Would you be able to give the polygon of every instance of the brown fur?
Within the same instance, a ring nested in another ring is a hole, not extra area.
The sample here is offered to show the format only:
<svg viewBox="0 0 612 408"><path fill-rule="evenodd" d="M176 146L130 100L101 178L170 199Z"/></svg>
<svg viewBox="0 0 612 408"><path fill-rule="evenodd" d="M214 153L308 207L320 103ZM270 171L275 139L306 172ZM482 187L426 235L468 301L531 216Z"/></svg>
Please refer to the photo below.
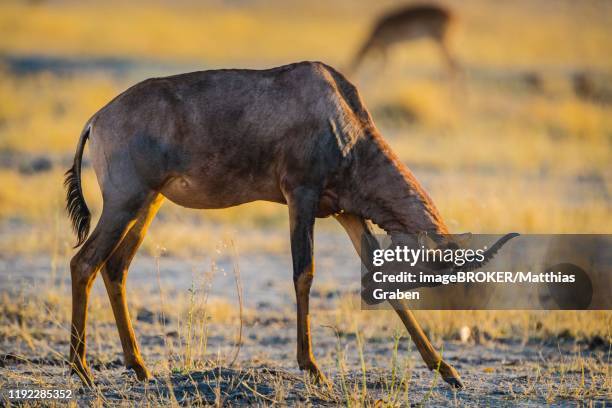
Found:
<svg viewBox="0 0 612 408"><path fill-rule="evenodd" d="M304 62L267 70L227 70L205 71L148 80L136 85L117 97L92 117L79 141L68 192L69 208L75 207L78 216L86 207L80 188L80 163L85 141L89 136L91 158L104 200L103 211L95 229L71 261L73 298L71 362L75 371L89 384L92 380L85 359L85 325L89 290L97 272L101 270L108 291L124 351L126 365L134 369L139 379L149 378L131 326L125 295L125 282L129 265L163 197L188 208L223 208L257 200L264 200L287 204L289 210L294 281L297 301L298 329L298 364L319 379L325 380L314 360L310 337L308 297L314 275L313 234L315 218L336 214L354 242L357 236L370 234L364 220L369 219L391 234L427 232L440 237L448 231L433 203L411 173L393 153L376 128L355 87L333 68L318 62ZM408 311L397 310L431 369L441 361ZM72 216L81 241L82 217ZM460 384L458 377L450 374L444 378L454 385Z"/></svg>

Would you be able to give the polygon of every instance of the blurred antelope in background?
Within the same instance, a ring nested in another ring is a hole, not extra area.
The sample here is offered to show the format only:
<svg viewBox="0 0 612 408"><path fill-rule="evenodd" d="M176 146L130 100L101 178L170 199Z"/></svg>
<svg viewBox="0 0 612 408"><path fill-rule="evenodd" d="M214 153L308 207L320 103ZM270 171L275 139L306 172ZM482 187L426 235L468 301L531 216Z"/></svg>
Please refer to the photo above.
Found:
<svg viewBox="0 0 612 408"><path fill-rule="evenodd" d="M449 29L456 19L450 10L441 6L433 5L408 5L384 15L376 21L372 30L355 55L349 66L348 73L355 73L368 55L377 54L381 56L384 64L387 59L389 48L395 44L404 43L426 38L433 40L437 45L448 69L452 74L458 70L459 66L449 49L448 45Z"/></svg>
<svg viewBox="0 0 612 408"><path fill-rule="evenodd" d="M600 87L595 81L592 74L586 71L578 71L573 74L571 78L573 90L576 96L583 100L602 105L608 105L612 104L612 92L608 89Z"/></svg>

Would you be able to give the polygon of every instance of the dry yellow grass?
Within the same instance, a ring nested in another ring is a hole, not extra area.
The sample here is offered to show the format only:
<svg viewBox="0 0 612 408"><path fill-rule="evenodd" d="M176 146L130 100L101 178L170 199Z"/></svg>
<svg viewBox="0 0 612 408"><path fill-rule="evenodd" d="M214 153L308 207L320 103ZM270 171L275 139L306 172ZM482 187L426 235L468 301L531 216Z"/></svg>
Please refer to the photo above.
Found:
<svg viewBox="0 0 612 408"><path fill-rule="evenodd" d="M24 151L66 153L72 150L75 138L79 135L86 120L124 88L126 83L119 83L102 75L88 75L84 77L62 77L47 73L25 76L12 76L10 72L2 71L3 79L0 83L0 118L3 124L0 134L0 148Z"/></svg>
<svg viewBox="0 0 612 408"><path fill-rule="evenodd" d="M380 127L402 159L413 167L418 178L422 179L453 230L544 232L609 232L611 227L609 203L612 119L611 107L583 101L573 95L568 79L571 69L610 69L612 58L606 47L612 35L608 23L612 8L606 2L563 2L556 6L526 1L492 7L490 3L473 0L455 6L461 22L452 41L469 74L460 85L427 74L440 71L437 53L424 41L393 53L392 61L382 74L377 74L374 62L355 78L369 107L375 112L380 105L398 106L413 114L417 123L398 128L377 117ZM118 3L79 3L67 2L0 3L0 51L10 55L46 55L75 58L105 56L192 62L206 67L233 65L263 66L300 59L320 59L342 65L368 30L371 17L391 4L346 3L320 5L272 2L244 8L186 1L121 4L121 18L116 18ZM89 116L124 89L142 78L138 74L115 76L98 73L78 73L63 76L46 73L15 76L4 69L0 89L0 148L70 158L82 126ZM0 173L0 219L9 219L26 226L0 242L4 252L49 251L54 242L72 242L62 211L61 171L26 177L4 169ZM166 204L143 247L150 253L159 245L172 252L192 256L191 243L211 234L211 225L265 228L286 227L286 210L281 206L260 203L222 211L191 212ZM541 75L544 90L530 90L518 84L513 72L528 69ZM91 170L85 172L86 197L95 214L99 214L100 198ZM261 249L282 250L287 247L277 242L264 244ZM257 247L253 238L240 247Z"/></svg>
<svg viewBox="0 0 612 408"><path fill-rule="evenodd" d="M114 55L140 58L198 60L213 64L243 63L249 60L259 63L300 59L324 59L333 62L345 61L368 30L372 18L397 4L390 0L375 3L344 1L330 3L282 2L249 3L249 7L229 6L213 1L206 2L178 1L133 2L127 3L116 1L85 3L72 1L27 3L12 1L0 4L0 50L10 53L30 53L35 49L44 54L59 54L79 56ZM498 66L508 64L523 66L538 64L569 65L578 61L587 62L593 67L608 68L612 66L612 58L609 52L609 20L612 13L612 7L604 1L562 2L553 6L546 2L519 1L501 5L479 0L472 0L453 5L461 21L455 42L462 59L484 65ZM428 47L417 47L410 55L422 65L437 60Z"/></svg>
<svg viewBox="0 0 612 408"><path fill-rule="evenodd" d="M612 66L611 39L612 3L601 1L522 1L505 3L471 0L451 4L460 18L451 44L466 70L463 80L452 84L444 78L437 52L427 41L395 50L384 72L371 60L354 79L389 143L424 183L453 232L608 233L612 230L612 204L609 197L612 180L612 106L581 100L573 94L569 78L573 70L594 71L608 89ZM52 271L49 284L39 282L34 296L25 288L12 288L23 293L0 294L0 337L11 345L11 353L55 356L62 361L68 333L70 306L67 266L74 240L64 209L61 164L72 158L77 138L85 121L115 95L146 76L191 67L266 67L303 59L322 60L342 68L366 34L374 16L397 4L393 1L283 2L278 1L237 3L189 1L82 2L64 1L0 2L0 56L44 56L73 59L111 57L142 63L139 69L123 74L77 71L62 75L51 73L16 73L0 63L0 154L48 155L57 164L50 172L27 175L12 168L0 168L0 258L49 257ZM242 255L288 252L286 207L262 202L225 210L193 211L166 202L150 230L141 251L158 256L161 248L172 256L190 258L214 254L221 239L234 239ZM435 343L455 338L465 324L495 339L548 340L560 335L584 340L598 336L609 342L612 316L609 312L422 311L415 314ZM152 369L162 378L190 366L193 354L187 344L195 339L185 324L194 315L200 329L208 322L233 333L239 319L236 304L212 299L204 306L187 293L172 293L172 307L165 310L174 321L172 328L144 328L152 338L176 329L176 343L165 347ZM563 398L579 400L610 391L609 363L577 356L564 365L535 363L526 389L510 391L514 402L531 398L542 386L549 387L548 403ZM387 339L402 327L391 311L360 312L356 297L344 295L337 301L327 301L323 309L314 306L315 331L331 325L343 334L360 332L365 341ZM93 354L108 363L120 354L113 316L104 295L93 295L90 319ZM304 396L334 403L375 404L353 377L342 395L323 395L307 384ZM64 376L47 376L45 363L32 365L31 374L0 379L0 387L27 380L44 387L65 386ZM132 310L160 311L155 289L137 287L128 297ZM101 211L101 198L93 172L87 167L83 180L86 198L95 218ZM606 383L598 389L563 384L563 372L581 371ZM134 396L119 377L101 379L126 405ZM397 124L380 114L383 105L411 114L408 123ZM288 387L281 376L261 383L275 386L274 400L283 401ZM271 330L294 331L293 311L273 310L286 321ZM523 72L536 73L542 80L542 89L531 89L520 81ZM211 353L200 353L198 368L223 367ZM263 316L261 311L245 310L246 324L254 327ZM349 243L333 220L317 224ZM343 367L345 357L326 350L327 357ZM103 393L97 393L91 404L106 405ZM177 405L175 400L155 400L143 393L150 402ZM177 65L158 69L151 61ZM482 367L484 375L501 368ZM269 397L255 400L261 404L271 404ZM67 384L75 390L78 386L73 377ZM62 383L49 383L49 378L59 378ZM261 364L256 355L249 361Z"/></svg>
<svg viewBox="0 0 612 408"><path fill-rule="evenodd" d="M479 311L453 310L451 311L414 311L415 315L433 341L441 344L442 340L457 339L461 328L465 326L477 329L481 334L486 332L491 339L519 339L524 341L553 339L561 334L578 339L589 339L595 336L599 336L604 339L610 339L612 323L612 314L608 311L533 311L511 310L497 311L485 310ZM326 324L334 326L345 332L353 332L357 326L369 337L388 336L395 332L403 332L403 326L392 310L383 310L359 312L360 300L358 296L343 296L338 303L338 307L320 317L320 311L317 317Z"/></svg>
<svg viewBox="0 0 612 408"><path fill-rule="evenodd" d="M329 390L311 385L307 380L286 372L274 362L250 353L242 358L236 375L244 380L249 369L259 367L261 372L275 373L280 377L256 376L254 386L265 390L274 389L274 394L257 392L247 398L283 403L294 390L287 377L306 383L299 391L299 396L329 403L376 407L378 397L388 401L414 402L416 398L427 400L430 395L413 387L423 381L411 378L415 366L405 349L406 339L397 337L402 331L398 319L389 311L356 314L355 297L345 296L338 301L337 308L313 309L316 317L315 333L334 332L338 335L336 350L319 337L317 350L324 367L337 366L334 388ZM143 349L157 380L151 391L171 382L177 387L181 384L178 374L187 377L189 384L206 384L207 378L199 378L208 370L219 371L214 378L219 380L222 370L228 370L231 345L221 350L206 350L209 336L231 339L239 327L237 307L226 302L204 299L199 286L197 292L166 295L164 302L152 306L151 299L159 296L153 287L146 303L135 296L129 296L132 311L146 309L156 317L162 311L168 323L138 321L135 325L140 337L149 339ZM70 302L66 289L49 284L33 293L26 288L22 294L0 297L0 335L11 347L4 378L0 381L2 387L34 384L38 387L79 389L79 379L61 374L66 370L63 347L68 336ZM579 349L560 358L542 357L516 362L492 363L462 364L462 370L472 372L470 387L461 397L482 400L491 397L480 390L481 381L512 402L544 400L549 403L606 398L610 375L608 363L592 356L583 356ZM505 341L519 342L523 345L573 338L586 344L598 337L609 340L610 316L609 312L493 312L450 311L416 313L435 344L455 339L462 326L467 325L481 333L481 341L499 345L485 350L489 353ZM98 398L97 405L124 404L135 398L147 398L152 404L177 405L162 393L148 393L126 378L117 367L120 350L111 312L106 297L95 293L90 306L90 350L99 388L79 394L78 398ZM266 312L246 310L245 323L260 340L293 331L292 311ZM374 349L378 355L382 344L387 351L383 370L370 361ZM368 363L357 364L350 347L356 347L360 356L368 358ZM466 355L473 355L475 345L469 343L461 345ZM272 327L258 326L265 319L278 320ZM198 390L188 389L189 398L199 398ZM487 379L474 380L474 369ZM220 394L225 398L231 398L227 388ZM494 377L512 380L497 384ZM433 376L429 393L437 387ZM402 390L397 392L392 384L401 384ZM372 381L383 386L373 388ZM265 347L262 340L255 347ZM517 377L517 371L527 378ZM30 401L34 407L40 401Z"/></svg>

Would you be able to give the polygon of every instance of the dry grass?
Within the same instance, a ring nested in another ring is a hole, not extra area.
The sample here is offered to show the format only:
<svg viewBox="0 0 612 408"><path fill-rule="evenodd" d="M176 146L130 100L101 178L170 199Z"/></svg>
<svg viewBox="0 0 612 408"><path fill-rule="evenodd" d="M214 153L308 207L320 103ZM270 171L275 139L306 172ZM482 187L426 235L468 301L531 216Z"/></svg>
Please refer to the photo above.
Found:
<svg viewBox="0 0 612 408"><path fill-rule="evenodd" d="M453 231L547 233L609 233L612 229L610 190L612 180L611 163L612 106L579 99L571 90L570 73L575 70L593 72L602 88L611 89L612 54L610 50L612 7L605 1L495 3L472 0L454 6L461 19L452 44L466 70L462 81L452 84L443 77L438 54L426 41L396 51L382 73L373 60L354 78L385 137L426 187ZM122 74L91 71L20 73L0 65L0 157L48 156L55 163L52 171L23 175L14 164L0 163L0 255L4 259L49 258L52 274L35 288L18 287L0 291L0 345L2 352L26 358L25 364L0 367L0 389L16 385L79 388L75 378L66 378L65 354L70 312L66 269L74 240L63 210L62 172L73 156L76 140L85 121L116 94L145 77L190 69L233 66L265 67L302 59L322 60L342 67L366 33L372 17L393 2L281 2L249 3L249 8L217 2L123 2L119 19L117 2L79 3L70 1L6 2L0 3L0 54L80 59L110 57L141 64ZM99 389L82 397L90 405L128 404L135 398L154 404L203 403L220 405L238 401L262 404L399 405L408 401L441 404L459 400L442 396L436 381L424 383L419 364L403 347L398 320L388 311L359 312L353 295L315 303L315 339L323 368L334 374L335 389L321 390L293 372L294 316L292 310L244 310L245 342L238 368L227 368L239 323L237 302L209 297L201 275L190 292L163 288L172 306L161 309L158 288L136 288L129 296L131 311L167 316L166 323L138 321L137 330L158 381L144 387L124 379L117 362L120 351L112 314L103 293L93 295L90 319L90 355L96 357ZM612 319L610 312L425 311L416 314L434 343L453 346L461 327L468 325L481 345L466 344L466 354L502 349L504 356L517 349L570 339L577 347L560 358L528 356L516 369L516 375L495 387L507 403L609 400L611 387L609 358L583 354L584 345L596 337L610 342ZM188 259L218 253L220 240L234 239L242 255L288 253L286 207L263 202L220 211L192 211L166 203L149 231L141 252L155 257L163 246L168 257ZM472 373L473 399L466 404L479 406L490 393L478 379L515 371L505 363L490 366L478 362L464 364ZM85 196L95 218L100 212L101 200L94 174L89 168L84 171ZM521 78L523 73L534 73L542 79L542 89L529 88ZM318 227L345 240L334 221L322 221ZM292 339L290 345L265 342L284 335ZM384 113L390 109L405 116L397 120ZM169 63L161 69L150 61Z"/></svg>
<svg viewBox="0 0 612 408"><path fill-rule="evenodd" d="M336 2L332 3L280 2L251 3L248 8L223 4L215 1L197 2L183 0L176 2L136 2L125 4L115 1L100 3L59 2L45 1L33 5L14 1L3 3L0 10L0 49L6 53L28 54L35 48L45 54L84 56L105 55L174 60L196 60L213 64L260 63L308 59L324 59L336 63L345 61L368 30L372 17L396 5L392 0L381 1L374 5L368 2ZM471 0L455 6L461 22L454 42L462 59L482 65L567 65L584 60L594 67L611 68L612 62L608 49L611 8L605 1L563 2L553 6L546 2L532 2L525 0L505 5L497 5L479 0ZM409 55L422 66L437 62L437 56L427 47L420 47ZM116 17L119 3L121 8L121 18Z"/></svg>
<svg viewBox="0 0 612 408"><path fill-rule="evenodd" d="M371 110L378 113L381 106L391 106L412 114L409 124L390 123L383 113L377 114L377 121L395 149L424 183L454 231L485 232L514 230L524 232L607 232L611 230L609 193L612 176L609 169L612 126L611 106L579 100L572 92L568 74L574 69L605 70L612 66L606 46L612 33L606 23L612 10L603 2L562 3L558 8L531 2L489 8L491 3L465 2L457 11L462 21L453 40L467 71L463 83L452 86L445 80L429 73L439 71L439 62L429 43L418 43L394 53L382 79L372 61L356 79ZM136 3L122 6L122 19L112 18L116 4L74 4L70 2L4 3L0 7L0 30L0 50L9 54L41 54L74 57L108 56L178 61L208 61L197 66L248 64L252 67L305 58L344 62L366 30L371 5L337 3L323 7L298 3L254 5L247 9L211 3L178 2L172 6L160 1L144 7ZM72 241L62 211L61 166L66 167L84 121L120 91L148 74L137 70L129 75L77 72L65 76L48 73L16 75L4 70L0 90L0 150L49 155L60 165L55 171L32 176L17 174L12 169L0 170L0 219L12 221L0 226L4 232L0 245L4 253L51 252L58 241L63 246ZM282 206L258 203L227 210L194 213L166 204L143 247L150 254L160 244L173 254L188 256L210 249L200 243L210 242L213 235L235 235L251 229L286 229L286 211ZM243 251L283 251L288 247L280 235L264 232L275 239L259 239L255 234L238 242ZM94 214L99 214L100 197L93 173L85 171L85 194ZM535 91L523 85L518 74L526 69L541 76L544 89ZM590 22L576 30L580 21ZM132 30L137 19L139 30Z"/></svg>
<svg viewBox="0 0 612 408"><path fill-rule="evenodd" d="M93 292L89 317L89 356L96 378L96 389L78 393L79 402L97 405L119 405L143 398L151 403L168 405L208 403L218 405L231 402L270 404L317 403L353 406L394 406L417 402L436 404L452 401L439 386L441 380L424 371L418 356L411 348L395 318L387 311L359 313L352 297L342 296L334 307L314 308L314 334L317 354L324 370L332 375L334 386L330 389L311 384L308 377L295 374L292 342L274 345L267 340L286 335L294 336L294 316L291 310L266 312L250 309L244 311L245 349L236 368L228 368L240 322L238 304L211 298L210 277L217 272L213 269L194 275L194 283L188 291L176 292L170 288L142 287L128 297L144 355L156 378L155 382L141 385L122 374L119 342L108 302L103 292ZM461 356L482 352L492 355L498 347L504 357L501 364L490 359L460 369L469 380L469 392L461 394L467 403L490 397L491 387L509 403L553 403L583 400L601 401L609 391L610 373L605 353L593 354L587 350L589 342L599 335L609 345L611 321L608 312L460 312L421 312L417 314L434 343L454 345L461 325L468 324L481 333L481 345L461 344ZM67 287L49 282L38 288L26 288L10 296L5 292L0 298L0 336L3 346L0 388L57 388L79 390L79 378L64 376L68 369L64 351L69 335L70 304ZM566 351L568 339L578 345L574 350L556 356L549 353L536 359L516 360L503 345L517 341L527 347L559 344ZM292 357L287 361L280 360L277 353L288 346ZM29 401L35 407L41 401ZM161 302L151 301L161 296Z"/></svg>

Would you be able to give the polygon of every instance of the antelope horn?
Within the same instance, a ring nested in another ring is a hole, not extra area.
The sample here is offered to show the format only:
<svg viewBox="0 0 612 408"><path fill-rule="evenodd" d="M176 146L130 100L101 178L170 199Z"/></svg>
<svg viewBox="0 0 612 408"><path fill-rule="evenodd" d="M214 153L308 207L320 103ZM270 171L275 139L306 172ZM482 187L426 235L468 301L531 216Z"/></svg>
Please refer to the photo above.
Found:
<svg viewBox="0 0 612 408"><path fill-rule="evenodd" d="M483 266L487 264L506 243L510 240L520 235L519 233L508 233L502 237L489 248L484 254L484 259L481 261L475 261L469 262L465 264L460 267L456 265L453 269L453 272L462 271L472 271Z"/></svg>

